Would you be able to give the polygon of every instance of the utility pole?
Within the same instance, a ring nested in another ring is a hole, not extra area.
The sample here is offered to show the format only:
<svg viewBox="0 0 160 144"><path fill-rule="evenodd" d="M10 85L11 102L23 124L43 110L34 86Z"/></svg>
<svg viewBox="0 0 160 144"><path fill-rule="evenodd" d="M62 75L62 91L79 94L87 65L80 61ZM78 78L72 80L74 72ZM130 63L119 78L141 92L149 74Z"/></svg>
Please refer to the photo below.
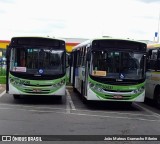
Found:
<svg viewBox="0 0 160 144"><path fill-rule="evenodd" d="M159 10L159 14L158 25L158 29L157 33L158 31L157 42L159 42L159 33L160 21L160 12Z"/></svg>
<svg viewBox="0 0 160 144"><path fill-rule="evenodd" d="M159 33L160 21L160 10L159 13L158 24L158 28L156 33L155 31L154 41L155 43L159 43Z"/></svg>

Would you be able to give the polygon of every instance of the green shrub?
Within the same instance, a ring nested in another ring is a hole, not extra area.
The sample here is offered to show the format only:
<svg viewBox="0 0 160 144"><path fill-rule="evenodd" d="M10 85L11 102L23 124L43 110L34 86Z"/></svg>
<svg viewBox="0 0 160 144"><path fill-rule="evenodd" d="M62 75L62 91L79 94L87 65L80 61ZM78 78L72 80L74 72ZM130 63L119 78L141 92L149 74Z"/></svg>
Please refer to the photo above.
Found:
<svg viewBox="0 0 160 144"><path fill-rule="evenodd" d="M1 67L0 68L0 76L5 76L6 74L6 69L5 69Z"/></svg>
<svg viewBox="0 0 160 144"><path fill-rule="evenodd" d="M6 82L6 76L0 76L0 84L5 84Z"/></svg>

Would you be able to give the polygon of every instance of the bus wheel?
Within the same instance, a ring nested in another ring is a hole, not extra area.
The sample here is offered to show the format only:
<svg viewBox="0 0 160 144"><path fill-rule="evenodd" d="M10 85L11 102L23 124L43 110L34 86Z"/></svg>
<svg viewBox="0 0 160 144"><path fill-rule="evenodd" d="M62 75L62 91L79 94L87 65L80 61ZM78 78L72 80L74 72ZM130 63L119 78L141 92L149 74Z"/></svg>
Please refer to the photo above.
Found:
<svg viewBox="0 0 160 144"><path fill-rule="evenodd" d="M83 80L81 83L81 96L84 97L83 84Z"/></svg>
<svg viewBox="0 0 160 144"><path fill-rule="evenodd" d="M73 87L73 91L76 92L77 92L77 91L75 87Z"/></svg>
<svg viewBox="0 0 160 144"><path fill-rule="evenodd" d="M61 96L59 96L59 100L61 103L62 104L66 103L66 100L67 96L65 95Z"/></svg>
<svg viewBox="0 0 160 144"><path fill-rule="evenodd" d="M20 95L13 95L13 98L16 99L20 99Z"/></svg>
<svg viewBox="0 0 160 144"><path fill-rule="evenodd" d="M155 94L155 99L156 107L160 109L160 90L158 90Z"/></svg>
<svg viewBox="0 0 160 144"><path fill-rule="evenodd" d="M87 99L83 96L82 98L82 102L85 104L88 104L89 103Z"/></svg>

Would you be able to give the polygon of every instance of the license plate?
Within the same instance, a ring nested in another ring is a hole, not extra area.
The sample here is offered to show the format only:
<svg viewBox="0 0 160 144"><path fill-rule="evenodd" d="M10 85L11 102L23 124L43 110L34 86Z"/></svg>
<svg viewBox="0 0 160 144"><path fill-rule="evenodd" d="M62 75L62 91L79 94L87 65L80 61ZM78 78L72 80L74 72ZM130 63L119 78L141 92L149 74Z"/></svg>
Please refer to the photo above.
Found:
<svg viewBox="0 0 160 144"><path fill-rule="evenodd" d="M114 95L113 98L120 99L122 99L124 97L120 95Z"/></svg>
<svg viewBox="0 0 160 144"><path fill-rule="evenodd" d="M41 92L41 90L39 89L33 89L33 92Z"/></svg>

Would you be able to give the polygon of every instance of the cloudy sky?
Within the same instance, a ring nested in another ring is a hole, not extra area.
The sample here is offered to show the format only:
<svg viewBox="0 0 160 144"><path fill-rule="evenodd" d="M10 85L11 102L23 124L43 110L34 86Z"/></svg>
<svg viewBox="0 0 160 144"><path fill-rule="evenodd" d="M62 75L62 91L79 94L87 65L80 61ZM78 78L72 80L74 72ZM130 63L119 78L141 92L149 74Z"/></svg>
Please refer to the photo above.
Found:
<svg viewBox="0 0 160 144"><path fill-rule="evenodd" d="M14 36L43 36L75 38L91 38L105 36L111 36L121 38L125 38L149 40L153 40L154 36L154 33L158 31L158 26L160 11L160 0L0 0L0 40L10 40Z"/></svg>

